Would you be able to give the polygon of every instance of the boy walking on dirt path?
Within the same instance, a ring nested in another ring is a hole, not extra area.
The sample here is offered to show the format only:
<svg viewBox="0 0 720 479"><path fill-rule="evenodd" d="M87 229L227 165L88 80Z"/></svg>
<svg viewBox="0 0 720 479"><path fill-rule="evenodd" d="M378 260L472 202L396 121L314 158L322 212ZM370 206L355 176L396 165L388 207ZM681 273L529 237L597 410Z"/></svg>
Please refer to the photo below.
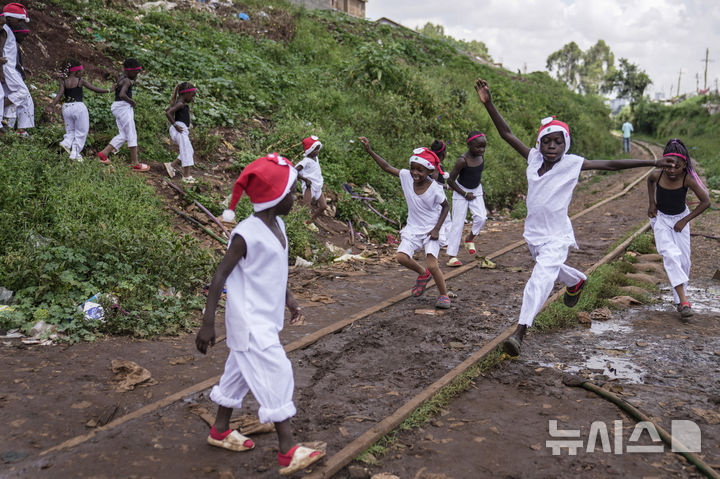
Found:
<svg viewBox="0 0 720 479"><path fill-rule="evenodd" d="M290 474L301 470L323 457L325 452L294 443L290 420L296 413L293 397L294 381L292 367L280 342L279 333L283 327L285 306L291 311L291 323L302 319L301 309L287 285L288 273L288 240L281 216L288 215L293 205L297 172L290 161L274 153L254 161L244 169L234 186L231 202L224 215L228 220L243 193L249 196L255 212L236 226L231 232L228 249L217 270L210 285L202 326L196 337L196 347L203 355L215 341L215 311L225 284L227 292L225 319L229 354L220 382L212 390L210 397L218 406L216 418L206 442L211 445L238 452L255 448L254 442L237 431L229 428L233 408L240 408L246 394L250 391L260 405L258 416L261 423L274 422L278 437L280 474Z"/></svg>

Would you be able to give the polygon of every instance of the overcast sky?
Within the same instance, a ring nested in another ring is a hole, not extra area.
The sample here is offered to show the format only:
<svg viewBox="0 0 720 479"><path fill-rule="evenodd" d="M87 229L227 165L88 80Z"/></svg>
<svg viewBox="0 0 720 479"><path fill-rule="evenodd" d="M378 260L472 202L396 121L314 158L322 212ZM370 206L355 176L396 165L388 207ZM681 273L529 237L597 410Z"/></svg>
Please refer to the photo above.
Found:
<svg viewBox="0 0 720 479"><path fill-rule="evenodd" d="M429 22L445 26L445 33L459 39L484 41L494 61L501 61L509 70L545 70L547 56L574 40L584 51L602 38L614 53L616 64L621 56L645 70L654 83L645 91L653 97L655 92L663 92L668 98L672 84L672 95L676 94L679 73L682 69L680 92L695 91L697 73L703 89L705 49L709 46L711 63L708 68L708 86L715 90L715 82L720 76L720 0L543 0L367 0L366 17L372 20L385 16L412 29Z"/></svg>

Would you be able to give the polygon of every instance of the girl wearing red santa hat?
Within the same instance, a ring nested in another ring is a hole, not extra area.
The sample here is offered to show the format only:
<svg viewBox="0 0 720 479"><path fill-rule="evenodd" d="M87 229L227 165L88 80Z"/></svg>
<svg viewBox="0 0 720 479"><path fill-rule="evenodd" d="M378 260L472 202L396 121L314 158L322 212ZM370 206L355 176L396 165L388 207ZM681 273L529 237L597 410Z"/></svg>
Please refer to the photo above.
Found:
<svg viewBox="0 0 720 479"><path fill-rule="evenodd" d="M481 180L484 167L484 154L487 142L485 134L479 131L471 131L466 140L468 150L459 158L449 176L448 183L453 190L452 209L452 225L448 243L447 255L451 257L447 264L452 267L461 266L461 262L457 257L468 207L472 214L473 221L471 230L464 239L465 247L470 255L475 255L476 249L473 241L484 225L487 217L483 196Z"/></svg>
<svg viewBox="0 0 720 479"><path fill-rule="evenodd" d="M3 77L2 81L3 93L2 107L0 107L0 118L4 117L4 108L12 105L16 108L18 135L27 136L26 129L34 127L34 104L32 98L23 78L22 69L18 69L19 61L18 55L19 49L15 31L22 33L28 33L24 23L29 22L28 12L24 6L18 3L8 3L3 9L2 15L6 23L0 31L0 52L5 61L2 66Z"/></svg>
<svg viewBox="0 0 720 479"><path fill-rule="evenodd" d="M313 210L311 220L313 221L327 209L327 202L322 190L324 182L319 162L318 155L323 146L318 137L313 135L302 140L302 145L304 153L304 158L300 161L296 167L299 178L302 182L303 202L307 207Z"/></svg>
<svg viewBox="0 0 720 479"><path fill-rule="evenodd" d="M202 326L196 337L196 347L203 355L215 341L215 312L224 284L227 290L225 318L227 345L230 350L220 382L212 389L210 397L219 407L207 441L211 445L238 452L255 448L254 442L231 428L229 423L233 408L239 408L250 390L260 406L258 414L261 423L274 422L278 437L280 474L290 474L303 469L323 457L324 452L294 443L290 420L296 413L293 397L294 382L292 368L278 337L283 327L285 306L291 311L291 323L302 318L301 309L287 286L288 274L288 241L282 216L287 215L293 206L297 173L291 162L275 153L254 161L245 168L235 183L229 209L222 214L230 222L234 216L234 209L242 194L247 194L254 207L254 214L237 224L231 233L227 251L210 284Z"/></svg>
<svg viewBox="0 0 720 479"><path fill-rule="evenodd" d="M384 171L395 176L399 177L408 208L408 217L406 225L401 232L401 240L396 256L398 263L416 272L418 277L412 291L413 296L419 297L423 294L430 279L434 279L440 293L435 305L437 308L446 309L451 307L443 274L438 265L440 231L449 211L449 205L441 185L430 178L431 173L439 167L439 159L429 148L416 148L410 158L410 169L397 169L373 151L367 138L359 137L367 152ZM413 259L413 254L420 249L425 249L427 269Z"/></svg>
<svg viewBox="0 0 720 479"><path fill-rule="evenodd" d="M567 285L563 303L570 308L576 305L587 278L583 273L565 264L570 247L578 248L568 213L569 204L581 170L620 170L629 168L672 165L673 161L666 158L659 160L589 160L577 155L567 154L571 143L568 125L551 117L543 120L533 149L529 148L514 135L492 101L488 83L479 78L474 84L479 98L484 105L501 137L528 162L526 173L528 183L527 208L524 236L535 262L532 274L525 288L517 329L503 344L504 351L517 357L526 331L549 296L556 280Z"/></svg>

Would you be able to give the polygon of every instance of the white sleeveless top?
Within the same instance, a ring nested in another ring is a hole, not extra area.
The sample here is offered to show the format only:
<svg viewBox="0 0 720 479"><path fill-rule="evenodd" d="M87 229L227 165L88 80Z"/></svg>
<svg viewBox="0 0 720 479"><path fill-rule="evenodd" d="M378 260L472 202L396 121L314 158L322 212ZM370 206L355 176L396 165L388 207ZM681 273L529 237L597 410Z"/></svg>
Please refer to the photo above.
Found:
<svg viewBox="0 0 720 479"><path fill-rule="evenodd" d="M250 334L263 349L280 342L278 334L283 329L288 275L288 244L284 222L277 216L277 221L283 233L285 248L276 236L256 215L251 215L240 223L232 230L229 245L237 235L242 236L247 246L246 256L239 261L226 280L227 295L225 316L228 348L237 351L247 351Z"/></svg>
<svg viewBox="0 0 720 479"><path fill-rule="evenodd" d="M568 214L568 210L573 191L578 181L584 158L576 155L566 154L553 167L542 176L538 176L538 170L543 162L543 156L537 148L532 148L529 153L526 174L528 183L527 206L527 216L525 223L524 237L529 244L538 246L550 242L560 243L577 248L572 225Z"/></svg>

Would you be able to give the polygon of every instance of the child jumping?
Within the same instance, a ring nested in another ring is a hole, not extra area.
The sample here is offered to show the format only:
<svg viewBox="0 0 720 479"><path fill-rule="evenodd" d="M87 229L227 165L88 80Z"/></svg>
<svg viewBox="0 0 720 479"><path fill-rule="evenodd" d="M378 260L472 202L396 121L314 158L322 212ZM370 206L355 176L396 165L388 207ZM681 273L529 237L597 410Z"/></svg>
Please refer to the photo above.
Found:
<svg viewBox="0 0 720 479"><path fill-rule="evenodd" d="M555 281L565 284L564 305L574 307L577 303L587 278L585 274L565 264L570 247L577 248L571 221L568 215L568 208L581 170L616 170L652 166L670 166L674 162L666 158L658 161L648 160L588 160L579 156L567 153L570 147L571 139L568 125L553 118L545 118L538 132L535 148L529 148L515 136L492 102L490 90L486 81L477 79L475 86L479 99L483 103L500 135L505 141L528 161L526 172L528 191L526 200L527 213L523 235L536 264L525 288L517 329L503 344L504 351L513 356L519 355L521 344L527 329L552 291Z"/></svg>
<svg viewBox="0 0 720 479"><path fill-rule="evenodd" d="M54 99L45 109L49 113L62 99L62 115L64 120L66 132L60 146L68 153L71 160L83 161L81 154L89 132L89 116L87 107L83 102L83 87L97 93L109 93L110 90L100 88L95 86L83 78L84 68L80 62L74 59L63 61L58 91Z"/></svg>
<svg viewBox="0 0 720 479"><path fill-rule="evenodd" d="M176 169L179 164L182 168L182 181L190 184L195 183L195 179L190 175L190 167L194 165L194 150L190 141L189 130L191 124L189 103L192 103L196 94L196 89L192 83L186 82L182 82L175 86L171 100L170 105L165 111L167 118L170 123L169 134L172 142L176 143L179 148L179 153L177 158L171 162L163 163L170 178L174 178L176 174Z"/></svg>
<svg viewBox="0 0 720 479"><path fill-rule="evenodd" d="M100 162L104 164L111 164L108 156L111 152L116 153L126 142L130 152L131 168L136 171L146 172L150 169L148 165L138 161L137 133L134 120L134 108L136 104L132 97L132 90L133 82L137 77L142 69L139 61L133 58L128 58L123 63L123 73L118 76L115 88L115 100L111 106L111 111L115 117L118 129L118 133L103 150L97 153Z"/></svg>
<svg viewBox="0 0 720 479"><path fill-rule="evenodd" d="M304 158L300 161L296 167L299 178L302 182L303 203L312 210L311 219L313 221L327 209L327 202L322 190L324 182L319 162L318 155L323 146L318 137L313 135L302 140L302 145L304 152Z"/></svg>
<svg viewBox="0 0 720 479"><path fill-rule="evenodd" d="M29 22L28 13L24 6L18 3L8 3L3 9L3 16L6 22L0 31L0 50L5 61L2 65L2 76L1 80L3 92L3 107L0 113L0 118L4 117L4 109L10 107L14 110L17 117L17 134L24 137L28 135L26 129L34 127L34 104L29 90L23 78L22 68L20 64L18 41L15 31L20 35L26 35L29 31L23 26L25 22Z"/></svg>
<svg viewBox="0 0 720 479"><path fill-rule="evenodd" d="M451 304L443 275L437 260L440 248L439 239L441 229L449 210L449 205L442 187L430 177L431 173L439 167L439 158L428 148L416 148L410 158L410 169L396 169L371 149L369 141L366 137L359 137L366 151L385 172L399 177L408 208L408 217L406 225L401 231L401 242L397 250L396 259L398 263L416 272L418 277L412 291L413 296L418 297L423 294L432 276L440 293L435 305L439 309L449 309ZM425 249L427 269L413 259L413 254L420 249Z"/></svg>
<svg viewBox="0 0 720 479"><path fill-rule="evenodd" d="M652 172L647 179L649 199L648 215L654 232L656 248L663 258L664 267L673 290L674 303L683 320L693 316L692 308L686 296L686 291L691 263L690 248L691 244L689 222L710 206L708 191L694 170L687 148L679 139L672 139L666 145L663 152L663 157L674 161L674 165ZM686 204L686 195L689 187L701 202L691 211Z"/></svg>
<svg viewBox="0 0 720 479"><path fill-rule="evenodd" d="M473 221L471 230L464 239L465 247L470 255L475 255L476 251L474 239L483 227L487 218L487 213L484 202L481 180L484 167L484 154L487 142L485 134L479 131L471 131L466 140L468 149L458 160L450 173L448 184L453 189L452 208L452 225L448 243L447 254L451 257L446 266L454 267L461 266L461 262L457 257L468 208L471 210Z"/></svg>
<svg viewBox="0 0 720 479"><path fill-rule="evenodd" d="M235 207L243 193L248 195L254 207L254 214L242 221L232 230L227 252L221 262L210 286L202 326L196 337L196 347L203 355L215 341L215 312L224 284L227 291L225 318L227 345L230 350L220 382L212 389L210 397L218 406L218 412L207 441L211 445L238 452L254 449L254 442L228 426L233 408L240 408L245 395L250 390L260 406L258 414L261 423L274 422L279 442L278 460L281 474L290 474L305 468L324 456L323 452L295 444L289 419L297 413L292 397L294 384L292 367L280 342L279 333L283 328L284 310L287 305L294 321L301 317L301 309L287 286L288 274L288 242L284 223L280 217L288 214L293 206L297 173L289 160L273 153L254 161L245 168L235 183L229 209L222 214L228 222L233 220Z"/></svg>

